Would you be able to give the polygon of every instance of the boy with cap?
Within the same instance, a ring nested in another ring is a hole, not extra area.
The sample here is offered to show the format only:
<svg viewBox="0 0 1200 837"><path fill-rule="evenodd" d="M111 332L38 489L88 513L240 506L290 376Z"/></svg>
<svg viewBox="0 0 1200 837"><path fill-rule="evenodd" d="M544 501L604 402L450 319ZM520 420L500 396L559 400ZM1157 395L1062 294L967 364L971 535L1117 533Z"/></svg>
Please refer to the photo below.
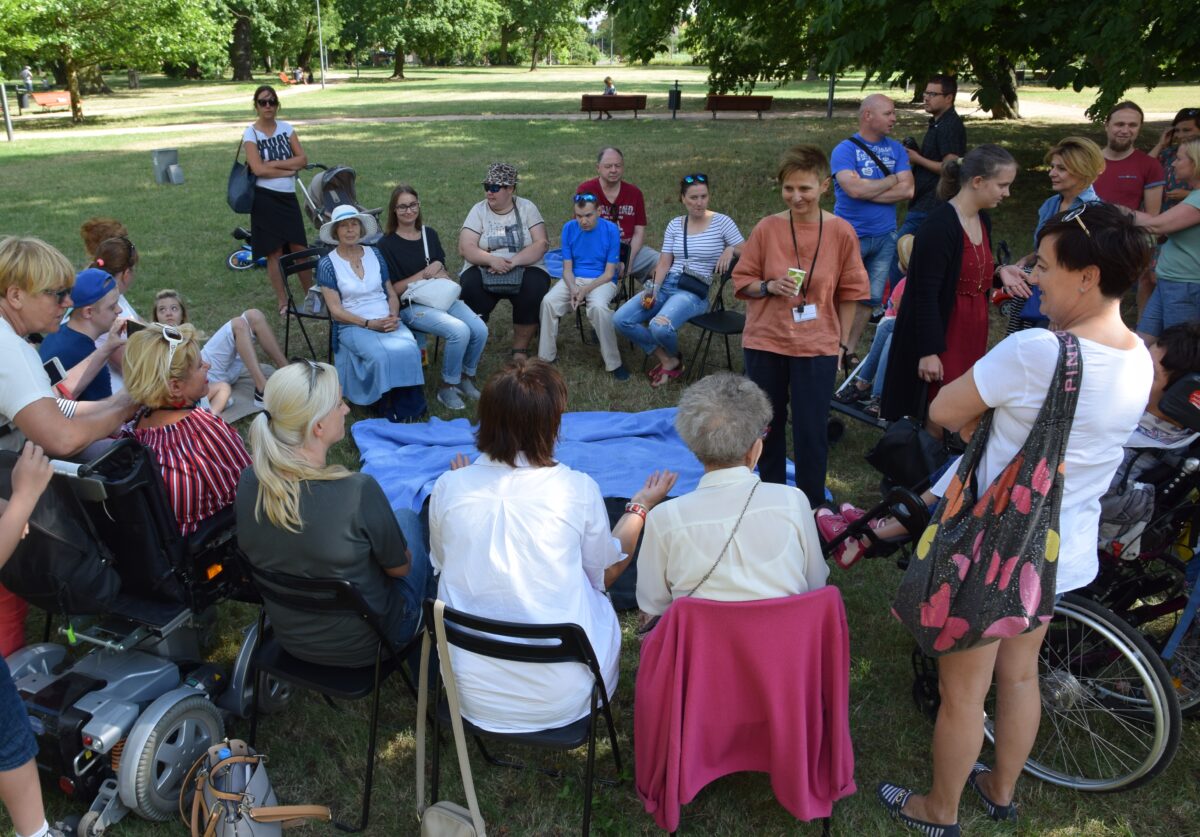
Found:
<svg viewBox="0 0 1200 837"><path fill-rule="evenodd" d="M110 274L98 268L88 268L77 274L75 284L70 293L73 306L63 327L45 337L38 352L44 362L57 357L65 370L71 370L68 380L77 401L95 401L109 397L112 393L111 379L107 364L108 357L125 342L119 338L125 322L120 316L120 293L116 281ZM97 361L79 374L73 368L90 359ZM110 336L99 349L96 345L96 339L105 334Z"/></svg>

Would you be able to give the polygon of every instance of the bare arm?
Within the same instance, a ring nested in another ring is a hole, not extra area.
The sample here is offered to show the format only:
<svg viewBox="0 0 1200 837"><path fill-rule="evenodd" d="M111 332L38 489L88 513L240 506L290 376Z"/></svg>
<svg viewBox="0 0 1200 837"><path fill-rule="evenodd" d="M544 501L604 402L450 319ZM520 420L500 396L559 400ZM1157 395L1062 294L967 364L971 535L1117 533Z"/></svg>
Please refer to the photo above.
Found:
<svg viewBox="0 0 1200 837"><path fill-rule="evenodd" d="M952 152L947 154L939 161L924 157L920 152L915 150L906 148L910 164L919 166L936 174L941 174L943 163L956 159L960 156Z"/></svg>
<svg viewBox="0 0 1200 837"><path fill-rule="evenodd" d="M125 341L122 333L126 319L118 318L108 332L108 339L83 360L67 370L61 385L70 393L75 394L82 392L111 360L113 356L118 350L123 349Z"/></svg>
<svg viewBox="0 0 1200 837"><path fill-rule="evenodd" d="M122 392L101 401L79 403L73 418L65 417L52 397L41 398L20 410L12 421L29 440L40 446L52 457L67 457L77 454L94 441L110 436L132 415L136 406L126 392Z"/></svg>
<svg viewBox="0 0 1200 837"><path fill-rule="evenodd" d="M459 252L463 259L469 263L494 272L505 272L512 266L508 259L493 255L479 246L480 238L480 233L464 228L460 231L459 242Z"/></svg>
<svg viewBox="0 0 1200 837"><path fill-rule="evenodd" d="M6 563L27 531L28 520L53 473L50 463L41 449L31 442L26 443L12 473L12 496L10 501L0 501L0 568Z"/></svg>
<svg viewBox="0 0 1200 837"><path fill-rule="evenodd" d="M645 235L645 225L638 225L634 227L634 231L629 244L629 249L628 264L624 267L627 274L635 262L637 255L644 245Z"/></svg>
<svg viewBox="0 0 1200 837"><path fill-rule="evenodd" d="M295 174L295 170L282 164L288 161L272 162L263 161L258 151L256 143L249 141L245 141L244 146L247 165L256 177L265 178L291 177Z"/></svg>
<svg viewBox="0 0 1200 837"><path fill-rule="evenodd" d="M1144 189L1143 198L1143 204L1146 214L1156 216L1161 212L1163 199L1163 195L1165 187L1163 183L1158 185Z"/></svg>
<svg viewBox="0 0 1200 837"><path fill-rule="evenodd" d="M898 182L898 175L891 174L882 179L863 179L854 170L846 169L835 174L836 181L850 197L861 200L874 201L879 196L884 194Z"/></svg>
<svg viewBox="0 0 1200 837"><path fill-rule="evenodd" d="M975 383L973 370L959 377L941 388L929 408L929 418L936 423L953 432L960 432L964 439L969 438L970 433L965 431L972 430L988 408L981 396Z"/></svg>
<svg viewBox="0 0 1200 837"><path fill-rule="evenodd" d="M1163 213L1157 215L1141 212L1134 212L1133 216L1137 225L1151 233L1158 235L1169 235L1191 227L1200 224L1200 209L1187 203L1180 203Z"/></svg>
<svg viewBox="0 0 1200 837"><path fill-rule="evenodd" d="M637 544L637 539L644 526L644 520L640 515L627 511L618 521L612 531L613 537L617 538L620 543L621 552L625 555L624 559L606 568L604 576L604 583L606 588L610 587L627 567L631 560ZM634 494L630 501L650 509L663 500L675 484L678 473L664 470L653 472L647 479L644 487Z"/></svg>
<svg viewBox="0 0 1200 837"><path fill-rule="evenodd" d="M507 260L514 266L523 266L532 265L542 258L548 249L548 243L545 225L540 223L529 230L533 241Z"/></svg>
<svg viewBox="0 0 1200 837"><path fill-rule="evenodd" d="M915 191L915 182L911 171L905 171L894 175L897 179L894 185L872 200L878 203L897 203L911 199Z"/></svg>

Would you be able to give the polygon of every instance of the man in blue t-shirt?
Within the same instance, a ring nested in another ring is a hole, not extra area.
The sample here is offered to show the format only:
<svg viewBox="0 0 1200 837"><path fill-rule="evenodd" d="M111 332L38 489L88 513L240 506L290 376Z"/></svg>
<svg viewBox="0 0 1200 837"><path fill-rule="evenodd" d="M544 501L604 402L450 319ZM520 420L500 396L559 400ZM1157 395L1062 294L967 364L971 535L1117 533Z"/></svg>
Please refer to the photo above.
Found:
<svg viewBox="0 0 1200 837"><path fill-rule="evenodd" d="M831 155L831 168L834 176L835 214L849 222L859 237L861 256L869 274L871 299L858 307L845 350L853 354L873 307L881 305L897 238L896 204L911 199L914 193L914 182L907 153L902 144L888 137L896 123L895 102L881 94L871 94L864 99L859 110L859 132L838 144Z"/></svg>
<svg viewBox="0 0 1200 837"><path fill-rule="evenodd" d="M618 381L629 380L629 372L623 365L612 320L613 312L610 305L618 289L618 267L620 256L620 231L617 225L601 217L598 210L598 197L592 193L581 193L574 196L574 218L563 226L561 236L563 264L563 278L543 297L540 312L539 358L553 363L557 354L557 337L559 318L586 303L588 319L596 333L606 370Z"/></svg>
<svg viewBox="0 0 1200 837"><path fill-rule="evenodd" d="M111 335L104 347L97 349L95 340L111 330L117 322L120 314L120 294L116 281L110 274L98 268L89 268L79 273L70 294L73 306L65 324L56 331L47 335L39 347L39 355L44 362L57 357L68 374L67 380L74 384L74 401L98 401L112 395L111 381L107 361L113 350L124 343L117 335ZM88 360L92 361L77 373L72 373L73 368Z"/></svg>

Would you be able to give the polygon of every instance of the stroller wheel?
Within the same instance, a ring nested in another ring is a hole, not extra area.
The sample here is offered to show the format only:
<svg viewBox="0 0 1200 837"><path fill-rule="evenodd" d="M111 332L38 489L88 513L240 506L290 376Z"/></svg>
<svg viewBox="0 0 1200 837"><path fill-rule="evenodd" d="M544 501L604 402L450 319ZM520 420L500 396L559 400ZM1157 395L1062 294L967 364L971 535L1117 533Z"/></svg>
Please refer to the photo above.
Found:
<svg viewBox="0 0 1200 837"><path fill-rule="evenodd" d="M238 271L251 269L255 267L255 261L250 251L240 248L228 255L227 262L228 267L233 270Z"/></svg>

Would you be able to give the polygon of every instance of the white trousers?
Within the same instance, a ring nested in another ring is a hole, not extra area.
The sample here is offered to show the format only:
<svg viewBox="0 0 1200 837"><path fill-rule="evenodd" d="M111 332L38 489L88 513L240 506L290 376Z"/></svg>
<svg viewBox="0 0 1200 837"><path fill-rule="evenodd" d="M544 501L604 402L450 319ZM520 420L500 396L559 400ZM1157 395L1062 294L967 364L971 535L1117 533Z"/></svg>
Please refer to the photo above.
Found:
<svg viewBox="0 0 1200 837"><path fill-rule="evenodd" d="M613 324L613 310L609 307L619 288L612 282L607 282L588 293L584 303L588 319L597 335L606 370L610 372L623 365ZM540 311L540 330L538 356L545 361L553 361L557 355L557 340L560 318L571 311L569 290L565 281L560 279L542 299Z"/></svg>

